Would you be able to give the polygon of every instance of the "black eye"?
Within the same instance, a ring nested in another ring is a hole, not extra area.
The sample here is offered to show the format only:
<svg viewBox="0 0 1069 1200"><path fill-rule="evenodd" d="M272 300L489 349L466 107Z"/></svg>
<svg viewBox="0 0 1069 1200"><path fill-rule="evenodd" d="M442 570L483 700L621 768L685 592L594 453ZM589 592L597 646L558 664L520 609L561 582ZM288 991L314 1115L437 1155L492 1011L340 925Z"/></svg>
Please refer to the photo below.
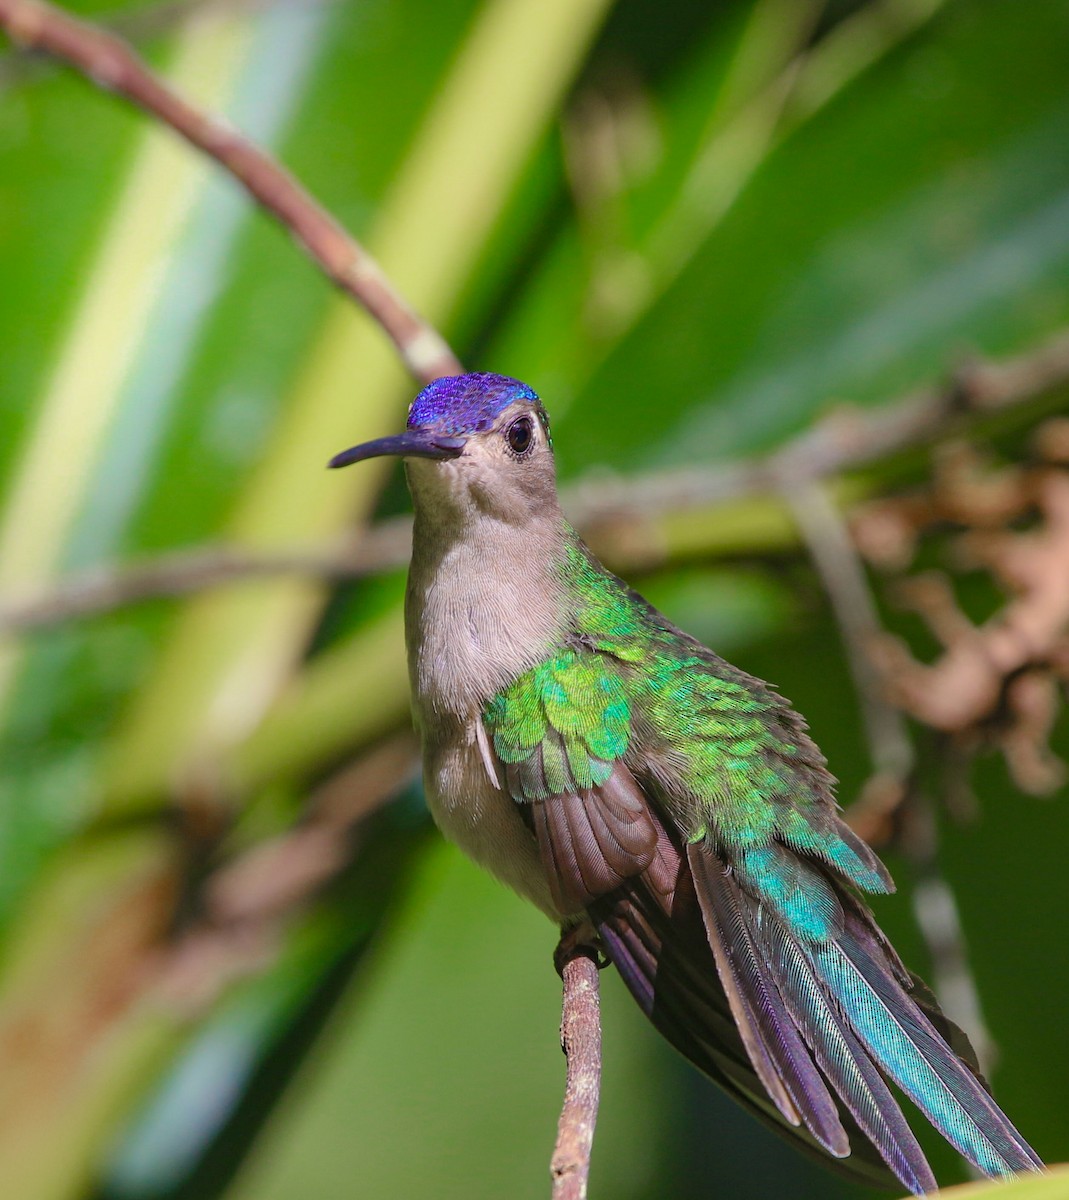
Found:
<svg viewBox="0 0 1069 1200"><path fill-rule="evenodd" d="M510 448L516 455L523 455L530 449L533 439L533 423L530 417L524 416L514 421L508 428L505 435Z"/></svg>

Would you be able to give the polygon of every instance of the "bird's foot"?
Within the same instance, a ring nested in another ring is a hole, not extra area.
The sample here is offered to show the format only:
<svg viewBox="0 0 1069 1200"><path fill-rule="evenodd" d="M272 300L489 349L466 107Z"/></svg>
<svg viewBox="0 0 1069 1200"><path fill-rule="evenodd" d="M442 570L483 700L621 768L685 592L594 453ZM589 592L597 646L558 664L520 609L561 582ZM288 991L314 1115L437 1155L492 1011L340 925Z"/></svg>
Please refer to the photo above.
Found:
<svg viewBox="0 0 1069 1200"><path fill-rule="evenodd" d="M578 956L590 957L600 970L611 962L604 952L600 939L594 926L585 919L574 925L562 928L560 939L554 953L554 964L558 974L562 977L565 964Z"/></svg>

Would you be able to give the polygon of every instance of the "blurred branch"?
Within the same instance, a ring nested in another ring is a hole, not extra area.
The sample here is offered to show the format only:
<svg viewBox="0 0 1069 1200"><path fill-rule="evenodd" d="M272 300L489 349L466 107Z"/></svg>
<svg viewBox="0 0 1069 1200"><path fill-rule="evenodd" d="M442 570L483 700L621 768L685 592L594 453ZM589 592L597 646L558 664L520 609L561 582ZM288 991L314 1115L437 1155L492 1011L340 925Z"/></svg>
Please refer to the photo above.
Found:
<svg viewBox="0 0 1069 1200"><path fill-rule="evenodd" d="M75 18L41 0L0 0L0 26L18 46L48 54L74 67L100 88L112 91L160 120L216 161L244 186L254 200L281 222L330 279L363 306L394 343L409 372L421 382L461 371L460 363L440 335L407 305L366 250L278 163L217 116L203 112L175 93L139 59L128 43L101 28Z"/></svg>
<svg viewBox="0 0 1069 1200"><path fill-rule="evenodd" d="M902 846L916 872L912 900L912 908L927 949L931 966L930 982L946 1014L965 1032L975 1051L983 1074L991 1073L997 1059L998 1047L986 1023L978 987L971 966L955 893L940 869L938 832L931 801L924 797L910 811Z"/></svg>
<svg viewBox="0 0 1069 1200"><path fill-rule="evenodd" d="M551 1163L553 1200L586 1200L590 1155L599 1106L601 1067L601 1037L598 952L584 939L582 928L563 933L555 957L563 985L561 1045L567 1059L565 1095L558 1126L558 1136Z"/></svg>
<svg viewBox="0 0 1069 1200"><path fill-rule="evenodd" d="M887 697L885 680L875 661L876 647L884 633L860 555L844 519L821 484L809 481L786 486L784 494L830 601L836 619L862 709L873 773L847 811L846 820L865 840L876 846L886 843L892 835L896 814L911 794L915 755L905 718Z"/></svg>
<svg viewBox="0 0 1069 1200"><path fill-rule="evenodd" d="M768 456L719 467L666 470L625 479L600 476L566 490L562 502L577 526L618 569L648 565L663 544L656 520L758 496L794 495L819 480L873 463L953 434L977 419L1036 403L1069 383L1069 334L1063 332L1029 353L1001 363L976 363L943 387L930 387L872 411L840 410ZM410 548L410 520L395 517L372 528L360 539L318 549L268 553L213 546L171 552L142 564L96 569L68 578L49 590L0 599L0 630L27 631L95 615L149 599L185 595L235 581L288 574L306 574L329 579L352 579L406 566Z"/></svg>
<svg viewBox="0 0 1069 1200"><path fill-rule="evenodd" d="M260 970L274 958L289 922L349 866L359 854L365 821L392 800L417 771L418 746L414 735L407 731L388 738L339 770L311 792L302 821L282 834L256 842L222 862L205 878L197 880L196 918L159 949L154 977L159 994L188 1016L205 1010L235 980ZM193 851L203 826L211 830L212 822L196 812L185 812Z"/></svg>
<svg viewBox="0 0 1069 1200"><path fill-rule="evenodd" d="M886 681L876 664L873 651L885 635L862 561L848 527L824 488L812 482L786 489L785 494L832 605L861 703L874 773L846 812L847 821L865 840L877 846L888 841L897 825L902 831L898 842L917 875L913 899L915 914L930 957L933 985L948 1016L965 1030L985 1070L991 1069L995 1048L983 1016L978 990L969 962L954 893L941 872L938 853L938 834L929 799L919 794L914 781L915 755L905 716L888 698Z"/></svg>
<svg viewBox="0 0 1069 1200"><path fill-rule="evenodd" d="M130 6L96 22L103 30L136 44L168 32L194 16L206 12L249 12L264 11L284 5L290 8L303 6L313 8L335 3L340 0L162 0L155 4ZM20 85L61 64L44 58L31 46L0 54L0 91Z"/></svg>
<svg viewBox="0 0 1069 1200"><path fill-rule="evenodd" d="M1041 400L1069 385L1069 332L1063 330L1036 348L1002 362L974 362L956 373L946 385L931 385L874 409L841 408L768 456L713 468L679 468L630 479L590 481L571 490L569 510L578 524L607 515L632 514L642 516L721 503L767 493L864 467L959 432L970 423Z"/></svg>
<svg viewBox="0 0 1069 1200"><path fill-rule="evenodd" d="M872 661L872 646L882 632L876 606L861 560L843 518L824 488L814 482L786 488L784 492L831 603L840 629L854 681L861 700L873 767L878 776L904 787L913 766L913 752L903 715L886 700L883 678Z"/></svg>
<svg viewBox="0 0 1069 1200"><path fill-rule="evenodd" d="M166 597L179 597L228 583L285 575L304 575L330 579L352 579L406 565L411 547L411 522L405 517L379 523L359 537L318 549L267 553L210 545L163 554L146 562L111 568L96 568L71 576L56 587L0 600L0 631L23 632L49 627L66 621L100 615L131 604Z"/></svg>

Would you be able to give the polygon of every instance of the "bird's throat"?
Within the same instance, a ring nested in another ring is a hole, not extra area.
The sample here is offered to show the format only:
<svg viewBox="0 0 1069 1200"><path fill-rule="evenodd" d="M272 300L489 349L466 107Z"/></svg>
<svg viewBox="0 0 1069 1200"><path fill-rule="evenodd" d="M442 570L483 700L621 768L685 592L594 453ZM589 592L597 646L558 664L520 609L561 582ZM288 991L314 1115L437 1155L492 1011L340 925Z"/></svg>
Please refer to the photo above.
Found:
<svg viewBox="0 0 1069 1200"><path fill-rule="evenodd" d="M551 653L565 636L567 610L560 567L567 530L562 517L559 523L533 522L515 525L489 517L471 517L454 525L418 504L406 601L406 633L414 703L423 719L453 719L464 722L480 711L489 699Z"/></svg>

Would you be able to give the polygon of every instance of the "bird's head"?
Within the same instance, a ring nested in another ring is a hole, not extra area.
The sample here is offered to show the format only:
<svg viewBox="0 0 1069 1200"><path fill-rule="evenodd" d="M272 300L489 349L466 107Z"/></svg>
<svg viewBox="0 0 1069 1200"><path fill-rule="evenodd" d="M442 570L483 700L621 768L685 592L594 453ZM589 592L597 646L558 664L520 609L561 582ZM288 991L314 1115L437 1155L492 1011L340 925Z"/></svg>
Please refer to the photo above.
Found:
<svg viewBox="0 0 1069 1200"><path fill-rule="evenodd" d="M557 510L554 466L548 417L538 396L528 385L509 377L488 373L474 373L437 379L421 391L410 406L405 433L361 444L336 455L328 465L333 468L385 455L405 458L410 486L418 508L442 507L444 515L484 514L518 523L548 509Z"/></svg>

